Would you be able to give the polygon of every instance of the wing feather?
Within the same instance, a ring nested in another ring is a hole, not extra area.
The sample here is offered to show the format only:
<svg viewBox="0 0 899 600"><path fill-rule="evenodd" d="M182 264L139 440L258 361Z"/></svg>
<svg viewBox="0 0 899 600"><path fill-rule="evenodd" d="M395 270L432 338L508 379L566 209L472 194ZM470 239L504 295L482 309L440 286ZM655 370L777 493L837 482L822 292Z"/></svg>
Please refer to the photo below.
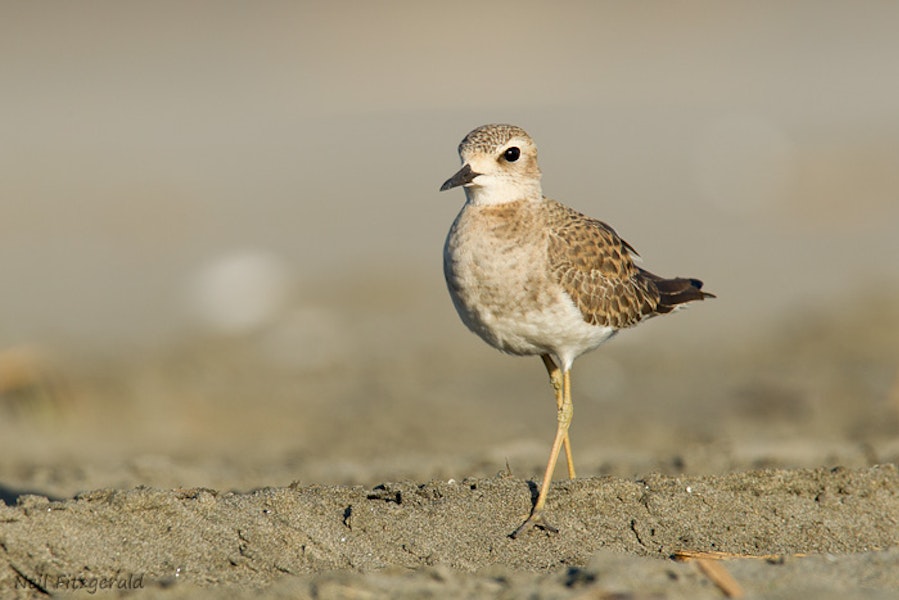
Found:
<svg viewBox="0 0 899 600"><path fill-rule="evenodd" d="M554 201L548 200L552 226L548 234L548 261L554 277L579 309L585 321L591 324L619 328L629 327L656 313L661 299L661 294L654 280L634 264L635 250L607 224L585 216Z"/></svg>

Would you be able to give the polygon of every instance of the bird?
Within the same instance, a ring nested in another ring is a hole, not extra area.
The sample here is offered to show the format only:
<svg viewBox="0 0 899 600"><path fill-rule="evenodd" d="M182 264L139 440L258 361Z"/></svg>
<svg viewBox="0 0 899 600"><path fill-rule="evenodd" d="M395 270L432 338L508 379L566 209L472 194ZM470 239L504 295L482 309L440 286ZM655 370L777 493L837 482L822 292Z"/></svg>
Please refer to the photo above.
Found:
<svg viewBox="0 0 899 600"><path fill-rule="evenodd" d="M571 373L573 362L580 356L599 347L623 329L631 328L654 316L671 313L691 302L716 297L702 290L702 281L687 277L663 278L638 266L639 254L610 226L543 195L536 143L524 129L510 124L486 124L469 132L457 148L463 166L440 186L441 192L462 186L466 198L446 237L443 253L444 274L450 297L462 322L489 345L511 355L541 357L555 394L557 414L556 431L537 499L525 521L510 534L513 539L529 528L557 532L544 516L545 507L556 463L564 447L569 478L577 477L568 432L572 420Z"/></svg>

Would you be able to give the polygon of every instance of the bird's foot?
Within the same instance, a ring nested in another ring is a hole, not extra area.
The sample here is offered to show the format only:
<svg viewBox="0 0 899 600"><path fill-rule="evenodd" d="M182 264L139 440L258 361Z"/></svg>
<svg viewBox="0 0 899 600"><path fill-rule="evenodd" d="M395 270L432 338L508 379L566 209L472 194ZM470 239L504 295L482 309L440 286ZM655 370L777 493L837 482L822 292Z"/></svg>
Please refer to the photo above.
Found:
<svg viewBox="0 0 899 600"><path fill-rule="evenodd" d="M523 532L532 528L537 528L552 533L557 533L560 531L549 523L548 522L543 515L542 511L536 511L531 513L529 517L514 531L510 534L510 538L515 539Z"/></svg>

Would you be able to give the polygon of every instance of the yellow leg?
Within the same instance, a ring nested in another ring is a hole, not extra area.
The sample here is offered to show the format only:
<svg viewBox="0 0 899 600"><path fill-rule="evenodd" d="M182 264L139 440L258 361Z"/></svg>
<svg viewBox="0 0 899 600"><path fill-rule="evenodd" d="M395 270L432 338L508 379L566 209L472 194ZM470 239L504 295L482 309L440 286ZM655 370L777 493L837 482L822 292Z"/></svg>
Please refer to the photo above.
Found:
<svg viewBox="0 0 899 600"><path fill-rule="evenodd" d="M542 515L551 483L555 465L557 461L571 422L573 413L573 408L570 391L570 371L562 371L562 402L557 414L557 429L538 497L530 515L510 536L514 538L530 525L553 531L558 531L546 522Z"/></svg>
<svg viewBox="0 0 899 600"><path fill-rule="evenodd" d="M561 410L563 402L563 379L561 370L547 353L540 356L544 363L550 378L551 383L555 392L557 406L557 410ZM570 439L567 432L563 441L569 478L573 480L576 476L571 447Z"/></svg>

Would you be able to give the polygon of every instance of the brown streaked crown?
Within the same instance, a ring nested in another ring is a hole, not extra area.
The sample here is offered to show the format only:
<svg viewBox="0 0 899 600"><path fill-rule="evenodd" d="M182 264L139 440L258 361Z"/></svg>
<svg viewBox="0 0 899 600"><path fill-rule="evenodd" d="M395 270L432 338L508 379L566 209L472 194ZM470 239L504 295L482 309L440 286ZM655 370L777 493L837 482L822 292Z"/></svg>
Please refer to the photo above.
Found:
<svg viewBox="0 0 899 600"><path fill-rule="evenodd" d="M470 131L461 142L458 148L459 156L476 152L491 153L514 138L521 137L533 143L526 131L519 127L507 124L487 124Z"/></svg>

